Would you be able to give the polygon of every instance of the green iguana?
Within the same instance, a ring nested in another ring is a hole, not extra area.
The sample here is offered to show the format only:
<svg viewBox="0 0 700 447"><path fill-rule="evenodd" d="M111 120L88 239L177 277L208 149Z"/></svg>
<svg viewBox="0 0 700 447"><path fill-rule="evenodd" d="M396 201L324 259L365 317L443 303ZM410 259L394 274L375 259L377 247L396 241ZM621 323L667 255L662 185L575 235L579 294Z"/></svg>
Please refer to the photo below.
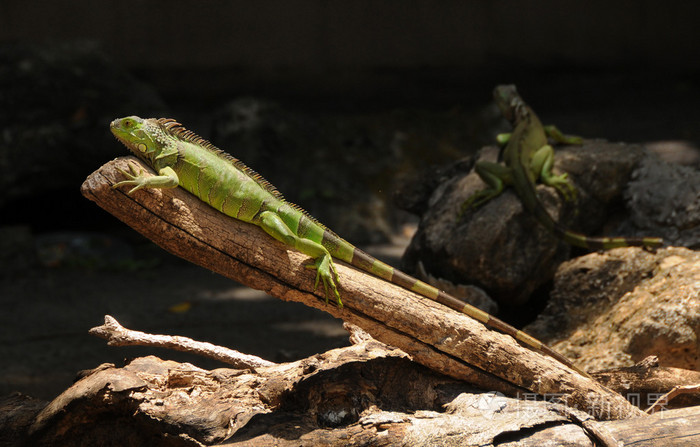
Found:
<svg viewBox="0 0 700 447"><path fill-rule="evenodd" d="M325 288L326 303L330 295L334 296L339 306L343 305L336 285L338 277L332 258L336 258L373 275L421 295L474 318L490 327L513 337L534 349L550 356L586 376L566 358L527 334L480 310L400 271L378 260L355 247L329 230L297 206L286 201L272 185L237 159L223 152L172 119L144 119L134 116L114 120L111 124L111 131L125 146L156 171L156 176L145 175L130 163L128 172L120 170L127 179L116 183L113 187L130 186L129 194L143 188L173 188L180 186L211 206L229 216L258 226L274 238L314 259L313 263L306 268L316 269L315 290L320 280Z"/></svg>
<svg viewBox="0 0 700 447"><path fill-rule="evenodd" d="M576 197L576 190L569 181L566 173L558 176L552 174L554 158L553 148L548 143L548 137L558 142L568 144L582 144L582 138L565 136L555 126L543 126L534 112L520 97L514 85L499 85L494 90L494 99L506 119L512 123L514 131L510 134L499 135L498 141L506 144L502 154L505 165L484 161L476 163L475 170L481 178L489 187L472 195L463 203L461 212L477 207L500 194L506 185L511 185L527 211L533 214L541 224L565 241L573 245L594 250L630 246L658 247L663 243L662 239L651 237L636 238L614 237L591 237L571 231L553 220L538 198L535 186L537 178L546 185L554 187L567 201Z"/></svg>

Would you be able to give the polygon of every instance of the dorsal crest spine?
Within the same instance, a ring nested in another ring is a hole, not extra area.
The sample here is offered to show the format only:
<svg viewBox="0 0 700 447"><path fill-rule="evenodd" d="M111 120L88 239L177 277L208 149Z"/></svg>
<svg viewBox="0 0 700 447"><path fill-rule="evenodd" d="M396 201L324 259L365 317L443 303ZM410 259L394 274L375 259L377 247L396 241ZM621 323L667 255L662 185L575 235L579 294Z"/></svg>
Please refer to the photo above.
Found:
<svg viewBox="0 0 700 447"><path fill-rule="evenodd" d="M267 180L240 160L220 149L207 140L187 129L176 120L168 118L160 118L155 120L164 133L181 141L193 144L203 149L211 152L215 154L221 159L228 163L232 163L236 168L247 175L275 197L300 212L306 217L318 225L327 230L327 228L304 210L296 204L286 201L281 193Z"/></svg>
<svg viewBox="0 0 700 447"><path fill-rule="evenodd" d="M257 172L238 159L220 149L207 140L187 129L176 120L167 118L159 118L156 121L165 133L182 141L196 145L215 154L223 160L234 165L238 169L243 172L280 200L284 200L283 195L269 182Z"/></svg>

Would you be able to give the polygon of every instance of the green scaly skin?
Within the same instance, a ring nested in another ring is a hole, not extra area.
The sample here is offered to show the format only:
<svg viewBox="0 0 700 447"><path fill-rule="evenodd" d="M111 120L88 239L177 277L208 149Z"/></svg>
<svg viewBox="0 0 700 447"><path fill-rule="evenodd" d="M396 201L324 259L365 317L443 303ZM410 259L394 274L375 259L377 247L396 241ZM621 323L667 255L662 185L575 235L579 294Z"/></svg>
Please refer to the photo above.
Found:
<svg viewBox="0 0 700 447"><path fill-rule="evenodd" d="M582 138L566 136L553 126L543 126L539 119L533 111L522 99L513 85L499 85L494 90L494 98L505 118L511 122L514 129L511 134L498 135L498 141L505 145L502 156L504 163L478 162L475 167L476 172L489 187L472 195L463 203L461 212L478 207L500 194L507 185L511 185L527 211L533 214L541 224L569 244L594 250L631 246L658 247L662 245L662 239L653 237L634 238L616 237L591 237L571 231L553 220L538 198L535 183L538 179L546 185L554 187L567 200L573 200L576 196L576 190L567 177L567 173L557 176L552 173L554 154L552 147L548 143L548 137L560 143L569 144L582 144Z"/></svg>
<svg viewBox="0 0 700 447"><path fill-rule="evenodd" d="M332 258L338 259L366 272L440 303L452 309L465 314L495 329L512 336L526 345L549 356L587 376L566 358L527 334L480 310L400 271L380 261L355 247L316 221L297 206L284 200L279 192L265 180L238 160L223 152L171 119L144 119L133 116L115 120L111 124L111 132L130 150L155 170L157 176L145 175L132 165L129 172L121 171L126 178L113 187L130 186L129 194L143 188L172 188L180 186L224 214L258 226L274 238L314 259L313 264L306 267L316 270L315 288L321 282L325 290L326 302L331 296L343 307L337 287L338 277Z"/></svg>

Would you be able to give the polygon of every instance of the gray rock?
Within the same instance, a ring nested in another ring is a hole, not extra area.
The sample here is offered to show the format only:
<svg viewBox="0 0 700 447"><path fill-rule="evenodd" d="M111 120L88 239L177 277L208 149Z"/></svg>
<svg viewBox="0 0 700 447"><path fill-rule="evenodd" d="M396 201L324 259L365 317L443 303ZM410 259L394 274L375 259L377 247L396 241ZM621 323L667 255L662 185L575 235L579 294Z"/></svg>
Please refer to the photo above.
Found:
<svg viewBox="0 0 700 447"><path fill-rule="evenodd" d="M457 175L447 180L431 194L429 209L422 215L420 226L403 258L403 268L409 271L416 271L417 262L422 261L426 271L434 276L443 277L455 283L470 284L481 287L505 308L524 304L533 292L551 279L558 265L570 256L571 248L548 231L526 212L512 189L506 189L503 194L476 210L468 210L460 217L461 204L473 193L485 187L483 183L473 171L467 175ZM555 165L557 170L568 172L579 193L576 203L564 201L552 188L538 186L539 197L552 217L569 228L592 235L628 236L615 230L630 217L623 200L623 193L635 167L648 155L642 146L589 140L582 145L558 150ZM485 148L481 153L481 158L493 161L497 158L497 148ZM634 227L640 232L645 229Z"/></svg>
<svg viewBox="0 0 700 447"><path fill-rule="evenodd" d="M630 217L622 231L633 234L638 233L640 228L648 229L656 235L664 238L666 244L700 249L700 170L694 167L675 164L660 160L655 157L645 157L635 172L625 192L625 199L630 209Z"/></svg>

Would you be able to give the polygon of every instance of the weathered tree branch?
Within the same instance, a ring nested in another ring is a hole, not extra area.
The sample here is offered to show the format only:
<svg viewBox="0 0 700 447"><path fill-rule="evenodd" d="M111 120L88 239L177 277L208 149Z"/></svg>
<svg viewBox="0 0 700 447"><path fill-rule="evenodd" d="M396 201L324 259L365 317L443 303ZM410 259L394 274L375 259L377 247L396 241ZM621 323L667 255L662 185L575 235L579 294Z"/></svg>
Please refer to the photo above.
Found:
<svg viewBox="0 0 700 447"><path fill-rule="evenodd" d="M255 371L220 369L207 371L190 364L158 359L152 356L137 358L120 368L106 364L84 373L82 378L47 405L16 396L0 399L0 412L6 424L0 424L0 440L11 439L10 445L52 446L61 445L118 445L124 447L151 445L171 447L222 445L234 447L265 445L286 446L407 445L511 445L525 446L560 445L587 447L594 445L609 447L621 445L679 447L700 444L700 407L666 411L647 417L613 421L597 421L581 411L549 402L513 399L494 393L477 392L468 384L431 371L407 359L404 353L369 338L359 344L329 351L298 361L259 368Z"/></svg>
<svg viewBox="0 0 700 447"><path fill-rule="evenodd" d="M239 369L264 367L276 365L274 363L255 356L205 342L196 341L188 337L150 334L125 328L112 317L106 314L104 324L90 329L89 334L108 340L109 346L147 346L171 349L196 354L217 360Z"/></svg>
<svg viewBox="0 0 700 447"><path fill-rule="evenodd" d="M700 393L694 390L700 382L700 371L661 366L656 356L650 356L630 367L623 367L596 372L593 375L601 384L626 396L627 400L634 403L641 408L647 408L648 413L654 412L661 408L665 410L700 405Z"/></svg>
<svg viewBox="0 0 700 447"><path fill-rule="evenodd" d="M452 311L430 300L345 265L338 263L339 286L345 307L326 303L321 291L314 292L314 274L305 268L308 258L271 238L258 228L223 215L180 188L169 190L141 190L130 196L124 191L111 186L122 178L116 168L126 169L128 160L136 161L131 157L123 157L108 163L88 177L81 189L84 195L171 253L230 278L284 300L301 302L361 327L378 340L401 349L415 361L449 376L473 383L484 389L497 391L513 396L534 393L541 396L557 395L559 399L600 419L621 419L645 414L618 395L591 379L580 376L555 360L522 346L509 336L492 331L469 317ZM136 160L148 172L147 166Z"/></svg>

